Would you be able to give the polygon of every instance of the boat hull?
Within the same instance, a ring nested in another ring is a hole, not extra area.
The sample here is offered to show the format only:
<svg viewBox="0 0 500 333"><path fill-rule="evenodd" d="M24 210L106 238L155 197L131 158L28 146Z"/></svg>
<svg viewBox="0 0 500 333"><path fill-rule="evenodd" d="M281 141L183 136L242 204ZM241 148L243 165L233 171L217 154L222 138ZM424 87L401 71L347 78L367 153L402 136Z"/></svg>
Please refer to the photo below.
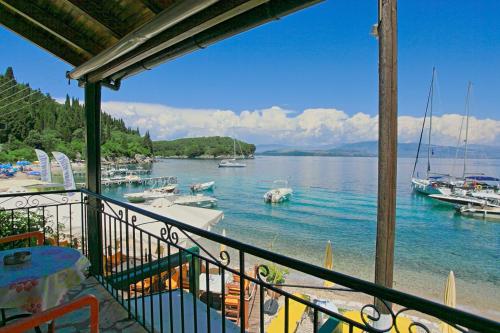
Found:
<svg viewBox="0 0 500 333"><path fill-rule="evenodd" d="M434 185L433 183L427 180L423 179L414 179L416 178L412 179L412 187L414 191L425 195L438 194L442 194L442 192L439 187Z"/></svg>

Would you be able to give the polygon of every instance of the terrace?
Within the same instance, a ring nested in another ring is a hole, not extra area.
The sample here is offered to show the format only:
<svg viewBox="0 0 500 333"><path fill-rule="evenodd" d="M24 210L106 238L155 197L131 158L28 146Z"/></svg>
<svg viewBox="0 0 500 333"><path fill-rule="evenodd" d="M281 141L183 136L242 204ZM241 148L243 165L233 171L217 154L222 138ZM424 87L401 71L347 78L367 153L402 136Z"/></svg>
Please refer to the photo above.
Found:
<svg viewBox="0 0 500 333"><path fill-rule="evenodd" d="M125 79L164 62L316 3L318 1L278 0L204 1L140 1L122 0L113 3L59 0L55 1L38 0L31 3L6 0L0 2L0 23L76 67L67 75L85 88L87 156L86 189L69 191L0 195L2 229L12 234L41 230L45 243L77 249L90 260L90 275L83 286L69 292L67 302L83 294L94 294L100 301L101 331L198 332L333 332L398 332L437 331L445 323L454 329L465 332L499 332L500 324L484 318L391 289L394 249L397 118L397 43L396 0L380 0L379 19L376 29L380 47L379 70L379 127L380 138L376 276L375 283L364 281L206 231L101 195L100 136L101 86L117 90ZM268 282L266 277L275 265L285 267L296 274L319 282L311 285L281 285ZM83 309L55 320L55 329L81 331L87 324L88 315ZM142 218L163 223L160 234L153 234L136 225L136 221ZM316 301L311 296L318 291L329 293L329 299L337 300L338 310ZM270 295L278 298L279 309L274 321L267 315ZM363 304L352 303L353 295L362 295ZM20 219L26 222L23 229L15 227ZM324 287L323 281L331 281L334 287Z"/></svg>

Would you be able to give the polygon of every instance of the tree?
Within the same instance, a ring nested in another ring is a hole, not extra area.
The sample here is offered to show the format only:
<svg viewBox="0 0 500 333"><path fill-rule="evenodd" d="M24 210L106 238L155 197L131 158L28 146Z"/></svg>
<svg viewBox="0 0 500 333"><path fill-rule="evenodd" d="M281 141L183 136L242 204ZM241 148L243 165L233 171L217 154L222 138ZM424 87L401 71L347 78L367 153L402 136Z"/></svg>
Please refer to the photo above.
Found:
<svg viewBox="0 0 500 333"><path fill-rule="evenodd" d="M8 66L5 72L5 75L3 76L9 80L15 80L14 71L13 73L13 68L9 66L9 68Z"/></svg>

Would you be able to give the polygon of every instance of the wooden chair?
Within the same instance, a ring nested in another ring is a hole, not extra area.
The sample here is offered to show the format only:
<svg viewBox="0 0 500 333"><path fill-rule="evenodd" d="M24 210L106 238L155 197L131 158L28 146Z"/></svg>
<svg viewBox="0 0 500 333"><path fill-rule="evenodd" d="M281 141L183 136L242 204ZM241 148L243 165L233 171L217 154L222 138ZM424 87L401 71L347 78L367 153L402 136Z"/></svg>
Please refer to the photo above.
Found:
<svg viewBox="0 0 500 333"><path fill-rule="evenodd" d="M240 322L240 312L241 306L244 306L245 317L244 319L246 327L248 326L248 317L249 301L252 296L250 293L250 287L251 281L247 279L244 279L244 288L241 292L240 283L240 276L236 274L233 274L233 282L226 284L226 293L224 303L226 316L229 320L233 321L237 324L241 323ZM253 270L246 272L246 275L253 278L256 276L256 267ZM241 304L241 300L240 297L242 291L244 295L244 304Z"/></svg>
<svg viewBox="0 0 500 333"><path fill-rule="evenodd" d="M99 329L99 302L95 296L91 295L85 295L74 300L23 319L21 319L0 328L0 333L24 332L37 327L45 323L49 322L53 323L55 319L69 313L85 307L90 307L90 333L98 333ZM54 324L49 324L49 331L54 331Z"/></svg>
<svg viewBox="0 0 500 333"><path fill-rule="evenodd" d="M38 247L39 246L44 245L44 236L42 232L40 231L31 231L33 232L29 232L16 235L8 236L1 238L0 239L0 244L8 243L24 239L27 239L36 238Z"/></svg>

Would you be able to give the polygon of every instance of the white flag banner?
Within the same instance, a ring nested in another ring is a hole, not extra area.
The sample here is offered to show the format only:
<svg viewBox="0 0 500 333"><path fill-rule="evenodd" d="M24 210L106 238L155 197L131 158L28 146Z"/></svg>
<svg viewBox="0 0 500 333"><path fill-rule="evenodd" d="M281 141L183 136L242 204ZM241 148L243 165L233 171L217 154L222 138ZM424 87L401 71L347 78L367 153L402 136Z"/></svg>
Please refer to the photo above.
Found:
<svg viewBox="0 0 500 333"><path fill-rule="evenodd" d="M71 163L68 157L64 154L60 152L52 152L53 155L56 160L61 168L63 173L63 181L65 190L75 190L76 188L75 182L71 166ZM71 192L70 194L67 195L71 195Z"/></svg>
<svg viewBox="0 0 500 333"><path fill-rule="evenodd" d="M51 171L50 160L48 154L42 150L36 149L35 150L36 154L39 161L41 170L40 171L41 179L42 181L51 183L52 181Z"/></svg>

